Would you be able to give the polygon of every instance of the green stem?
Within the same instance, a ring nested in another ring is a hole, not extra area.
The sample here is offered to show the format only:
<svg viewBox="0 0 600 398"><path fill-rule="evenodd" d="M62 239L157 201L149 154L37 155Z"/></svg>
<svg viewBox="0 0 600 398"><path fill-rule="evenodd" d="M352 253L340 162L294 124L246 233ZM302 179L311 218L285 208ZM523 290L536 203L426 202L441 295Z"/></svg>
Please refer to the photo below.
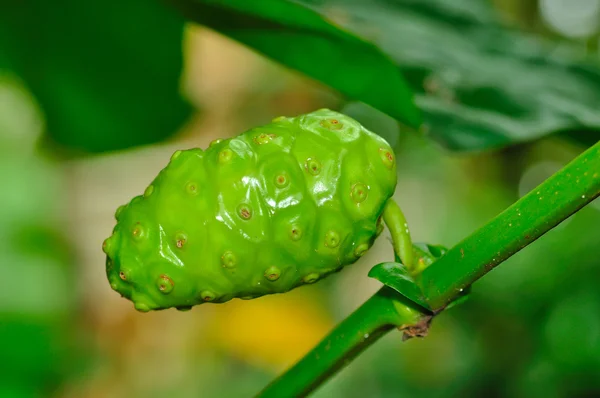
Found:
<svg viewBox="0 0 600 398"><path fill-rule="evenodd" d="M480 278L499 264L541 236L600 195L600 142L598 142L562 169L519 200L498 216L454 247L420 274L418 281L428 302L434 310L439 310L449 303L459 292Z"/></svg>
<svg viewBox="0 0 600 398"><path fill-rule="evenodd" d="M521 199L486 225L464 240L427 268L417 277L429 302L434 310L441 310L465 288L510 256L520 250L600 195L600 141L564 168ZM344 321L302 360L266 388L259 396L270 397L305 396L350 362L359 353L395 326L412 325L417 332L431 316L422 312L417 305L388 288L384 287ZM398 230L399 235L392 232L392 236L403 236L399 226L404 226L404 218L395 203L386 206L390 229ZM407 251L395 240L394 245L397 254L402 251L406 262Z"/></svg>
<svg viewBox="0 0 600 398"><path fill-rule="evenodd" d="M429 315L421 312L419 307L391 289L384 287L368 300L341 323L309 353L295 365L265 388L258 396L263 398L302 397L307 395L347 364L365 349L395 327L402 327L417 326L429 319Z"/></svg>
<svg viewBox="0 0 600 398"><path fill-rule="evenodd" d="M412 243L408 226L405 216L398 205L393 199L389 199L386 204L383 213L383 218L385 223L390 231L392 239L394 251L404 265L411 273L415 273L415 264L413 264L414 259Z"/></svg>

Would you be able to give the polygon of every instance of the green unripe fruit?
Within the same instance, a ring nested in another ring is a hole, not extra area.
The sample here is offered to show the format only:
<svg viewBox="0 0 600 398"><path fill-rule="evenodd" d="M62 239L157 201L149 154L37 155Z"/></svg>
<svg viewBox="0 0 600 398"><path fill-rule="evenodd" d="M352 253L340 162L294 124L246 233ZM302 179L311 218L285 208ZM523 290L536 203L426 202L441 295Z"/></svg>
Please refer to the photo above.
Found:
<svg viewBox="0 0 600 398"><path fill-rule="evenodd" d="M387 142L345 115L325 109L293 118L277 117L271 124L253 129L231 139L213 141L206 150L196 149L175 151L168 164L142 194L116 212L117 223L110 238L105 241L103 249L107 256L106 270L111 288L134 302L136 310L145 311L174 307L182 311L204 302L221 303L236 298L250 299L273 293L282 293L301 285L313 283L353 263L369 249L382 228L380 215L397 186L394 154Z"/></svg>

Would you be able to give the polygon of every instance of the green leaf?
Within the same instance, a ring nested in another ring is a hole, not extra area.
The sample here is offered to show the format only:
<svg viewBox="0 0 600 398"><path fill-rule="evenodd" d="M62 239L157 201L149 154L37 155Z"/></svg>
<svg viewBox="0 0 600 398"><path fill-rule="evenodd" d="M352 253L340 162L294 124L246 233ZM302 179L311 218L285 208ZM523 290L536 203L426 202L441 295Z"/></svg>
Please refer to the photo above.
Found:
<svg viewBox="0 0 600 398"><path fill-rule="evenodd" d="M189 114L191 108L179 95L179 82L183 64L182 41L184 21L176 11L158 1L126 0L118 2L64 0L59 7L56 3L40 0L10 2L3 6L0 15L0 69L9 71L20 78L36 98L45 114L47 132L52 141L79 151L101 152L157 142L174 133Z"/></svg>
<svg viewBox="0 0 600 398"><path fill-rule="evenodd" d="M378 264L371 269L368 276L378 280L387 286L393 289L415 303L426 309L431 311L430 307L422 293L420 287L416 284L406 268L400 263L387 262Z"/></svg>
<svg viewBox="0 0 600 398"><path fill-rule="evenodd" d="M395 255L396 263L391 262L376 264L370 271L368 276L378 280L410 300L427 310L432 311L432 309L420 286L416 280L401 262L397 255ZM434 263L446 253L448 249L441 245L435 245L423 243L413 243L414 258L416 258L421 270L425 269ZM469 286L461 289L456 298L447 305L445 309L451 308L464 302L468 299L471 288Z"/></svg>
<svg viewBox="0 0 600 398"><path fill-rule="evenodd" d="M294 1L268 0L257 2L242 0L175 0L188 18L222 33L281 63L323 82L352 98L359 100L379 109L409 126L416 127L420 126L420 115L412 100L412 93L394 63L375 46L342 29L316 12Z"/></svg>
<svg viewBox="0 0 600 398"><path fill-rule="evenodd" d="M370 270L368 276L378 280L387 286L393 289L407 298L428 310L432 310L428 303L420 288L408 270L402 263L397 254L395 254L395 263L389 262L376 265ZM413 249L414 257L418 263L417 267L421 270L429 266L446 253L447 249L440 245L434 245L423 243L413 243Z"/></svg>
<svg viewBox="0 0 600 398"><path fill-rule="evenodd" d="M541 138L552 133L578 130L579 141L594 142L600 138L600 133L589 130L600 129L600 65L597 59L586 59L582 49L556 43L503 26L491 6L492 1L470 0L405 0L401 1L381 0L330 0L316 1L302 0L303 4L310 5L323 16L334 20L349 30L375 44L394 59L415 93L416 104L423 111L424 133L448 149L460 151L484 150Z"/></svg>

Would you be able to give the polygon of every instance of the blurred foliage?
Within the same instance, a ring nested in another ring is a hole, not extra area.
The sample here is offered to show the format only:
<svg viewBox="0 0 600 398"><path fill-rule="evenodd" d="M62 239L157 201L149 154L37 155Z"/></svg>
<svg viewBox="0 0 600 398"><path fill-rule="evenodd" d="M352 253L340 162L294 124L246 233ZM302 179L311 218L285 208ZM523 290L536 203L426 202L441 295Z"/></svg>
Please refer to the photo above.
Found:
<svg viewBox="0 0 600 398"><path fill-rule="evenodd" d="M600 100L600 62L587 57L573 45L560 45L502 24L491 3L480 0L460 0L449 2L441 0L374 0L313 0L261 2L260 7L243 1L177 0L187 16L239 41L284 64L307 74L404 122L415 118L406 119L407 95L404 87L389 69L389 62L377 52L371 43L393 58L415 93L417 106L422 110L425 123L424 133L451 150L480 150L529 141L557 132L583 130L569 135L584 142L599 138L600 121L596 108ZM347 32L354 33L366 41L358 41ZM393 98L394 91L398 93L399 101ZM401 112L389 106L403 107ZM311 13L301 5L320 14Z"/></svg>
<svg viewBox="0 0 600 398"><path fill-rule="evenodd" d="M59 174L55 163L38 157L32 150L33 142L41 127L41 116L28 94L17 82L3 75L0 79L0 172L0 265L0 272L4 278L0 295L0 359L4 365L0 374L0 397L30 397L45 396L60 386L69 373L70 343L76 292L68 286L73 286L72 258L70 250L65 238L56 226L60 195Z"/></svg>
<svg viewBox="0 0 600 398"><path fill-rule="evenodd" d="M415 93L417 106L423 111L425 134L451 150L478 150L494 148L535 139L560 131L588 129L574 136L598 141L600 133L590 130L600 128L600 116L596 110L600 100L600 63L572 45L554 43L503 25L490 2L479 0L400 0L301 0L325 16L376 45L395 60Z"/></svg>
<svg viewBox="0 0 600 398"><path fill-rule="evenodd" d="M250 5L247 1L175 0L186 17L218 31L283 64L319 80L349 97L374 107L414 128L420 124L419 112L413 104L411 89L425 118L423 133L451 150L483 150L536 139L552 133L569 131L568 136L584 143L598 139L600 122L595 106L600 102L600 64L572 45L555 43L502 24L491 3L481 0L442 1L334 0L268 1ZM184 19L163 3L128 0L114 7L98 1L82 4L71 0L60 8L38 1L10 4L2 14L0 66L17 72L40 102L45 113L48 133L56 142L82 151L101 152L158 142L174 133L189 113L189 107L178 94L179 78L183 67L181 44ZM136 15L136 24L131 24L128 9ZM520 7L530 13L531 7Z"/></svg>
<svg viewBox="0 0 600 398"><path fill-rule="evenodd" d="M82 2L74 0L66 0L58 4L41 0L3 2L0 14L0 71L9 70L20 77L40 104L45 116L46 132L53 141L76 151L97 152L120 149L158 142L173 134L189 114L190 107L179 95L179 81L183 65L182 42L184 20L176 12L159 1L127 0L113 3L97 0Z"/></svg>
<svg viewBox="0 0 600 398"><path fill-rule="evenodd" d="M235 0L220 1L212 0L176 0L178 4L188 18L218 31L286 65L323 82L352 98L357 99L384 111L411 127L418 127L420 123L420 115L412 101L412 94L394 63L376 47L341 29L315 12L291 1L269 0L254 2Z"/></svg>

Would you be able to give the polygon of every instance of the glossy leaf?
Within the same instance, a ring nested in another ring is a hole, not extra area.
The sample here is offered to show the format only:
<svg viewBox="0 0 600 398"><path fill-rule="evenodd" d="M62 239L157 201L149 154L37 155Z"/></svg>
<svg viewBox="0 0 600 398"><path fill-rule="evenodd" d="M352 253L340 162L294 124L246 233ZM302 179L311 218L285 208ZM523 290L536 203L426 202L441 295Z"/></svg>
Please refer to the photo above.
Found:
<svg viewBox="0 0 600 398"><path fill-rule="evenodd" d="M23 2L9 2L3 6L0 15L0 69L8 70L20 78L37 99L45 115L47 132L51 140L75 150L95 152L119 149L160 141L175 132L189 114L190 107L179 95L179 81L183 63L182 42L184 20L176 11L158 1L126 0L118 2L65 0L58 6L53 2L34 0Z"/></svg>
<svg viewBox="0 0 600 398"><path fill-rule="evenodd" d="M420 124L420 115L413 102L411 92L393 61L374 45L351 34L318 13L294 1L270 0L251 2L244 0L175 0L188 18L218 31L281 63L323 82L351 98L362 101L377 108L410 126L417 128Z"/></svg>
<svg viewBox="0 0 600 398"><path fill-rule="evenodd" d="M368 276L378 280L387 286L393 289L415 303L428 310L432 310L431 309L421 291L420 287L416 284L405 266L400 263L390 262L375 265L370 271Z"/></svg>
<svg viewBox="0 0 600 398"><path fill-rule="evenodd" d="M409 271L402 263L396 253L395 258L396 262L381 263L373 267L367 275L381 282L427 310L431 311L431 307L428 302L421 289ZM423 243L414 243L413 246L414 257L416 260L418 270L422 270L428 267L447 252L447 248L440 245L434 245ZM461 302L465 302L468 291L464 290L461 296ZM451 302L452 307L459 302ZM446 308L450 308L449 304Z"/></svg>
<svg viewBox="0 0 600 398"><path fill-rule="evenodd" d="M491 1L473 0L405 0L401 1L381 0L328 0L320 1L302 0L303 4L309 5L326 17L334 20L349 30L374 43L396 61L416 95L415 101L423 113L425 134L451 150L480 150L533 140L560 131L579 131L571 134L581 142L595 142L600 136L600 112L600 65L597 60L585 59L581 49L555 43L502 26Z"/></svg>

